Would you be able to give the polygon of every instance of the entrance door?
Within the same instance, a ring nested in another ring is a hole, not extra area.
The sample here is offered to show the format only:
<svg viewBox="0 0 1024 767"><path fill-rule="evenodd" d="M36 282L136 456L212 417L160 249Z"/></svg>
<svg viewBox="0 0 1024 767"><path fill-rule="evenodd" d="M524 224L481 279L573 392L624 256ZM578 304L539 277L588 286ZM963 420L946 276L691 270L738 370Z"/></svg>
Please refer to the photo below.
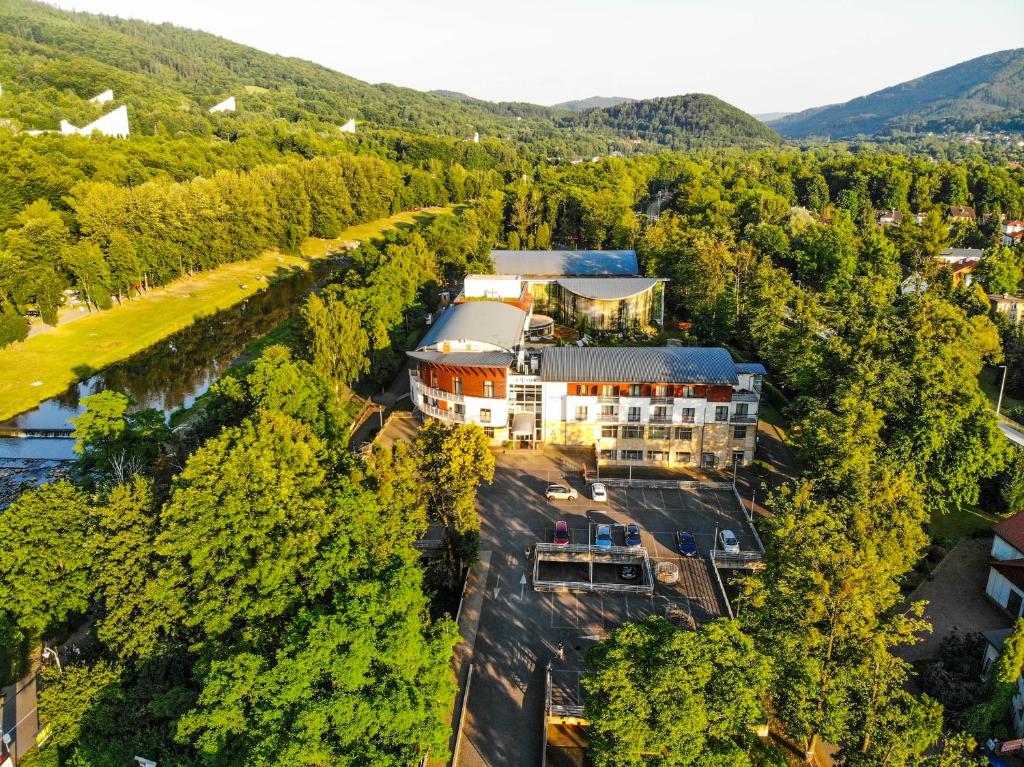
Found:
<svg viewBox="0 0 1024 767"><path fill-rule="evenodd" d="M1014 617L1019 617L1021 613L1021 608L1024 603L1024 597L1018 592L1012 589L1011 588L1006 608Z"/></svg>

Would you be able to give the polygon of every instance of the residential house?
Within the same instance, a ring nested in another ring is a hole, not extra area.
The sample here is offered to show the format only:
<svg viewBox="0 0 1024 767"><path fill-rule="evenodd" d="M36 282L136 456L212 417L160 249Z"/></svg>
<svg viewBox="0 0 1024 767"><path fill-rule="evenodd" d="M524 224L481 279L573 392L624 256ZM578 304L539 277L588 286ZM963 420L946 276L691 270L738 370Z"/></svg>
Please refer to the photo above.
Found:
<svg viewBox="0 0 1024 767"><path fill-rule="evenodd" d="M1024 616L1024 512L1019 512L995 525L989 574L986 590L987 595L1014 618Z"/></svg>
<svg viewBox="0 0 1024 767"><path fill-rule="evenodd" d="M1024 238L1024 220L1007 220L1001 225L1002 237L1002 244L1008 246L1013 246L1021 243Z"/></svg>
<svg viewBox="0 0 1024 767"><path fill-rule="evenodd" d="M974 207L969 206L959 205L957 206L950 206L948 213L948 219L951 221L975 221L977 217Z"/></svg>
<svg viewBox="0 0 1024 767"><path fill-rule="evenodd" d="M950 266L966 261L970 261L977 262L981 260L984 250L977 248L959 248L947 247L939 252L935 259L941 261Z"/></svg>
<svg viewBox="0 0 1024 767"><path fill-rule="evenodd" d="M1004 641L1010 632L1010 628L999 629L981 632L986 642L983 660L983 673L987 676L990 672L994 663L1002 652ZM1019 738L1024 737L1024 677L1018 678L1012 698L1011 708L1014 737Z"/></svg>
<svg viewBox="0 0 1024 767"><path fill-rule="evenodd" d="M988 297L990 301L993 311L1006 315L1009 320L1011 325L1018 325L1024 317L1024 297L1016 296L1009 294L989 294Z"/></svg>
<svg viewBox="0 0 1024 767"><path fill-rule="evenodd" d="M876 211L876 221L879 226L887 226L899 224L904 220L905 215L902 211L894 210L883 210L879 211Z"/></svg>

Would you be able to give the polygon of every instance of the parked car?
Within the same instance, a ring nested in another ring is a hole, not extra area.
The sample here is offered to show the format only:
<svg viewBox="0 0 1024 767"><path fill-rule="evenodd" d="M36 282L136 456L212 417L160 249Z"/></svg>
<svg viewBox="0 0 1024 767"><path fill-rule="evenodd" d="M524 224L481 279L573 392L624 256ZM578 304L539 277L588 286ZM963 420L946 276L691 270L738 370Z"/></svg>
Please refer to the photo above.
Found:
<svg viewBox="0 0 1024 767"><path fill-rule="evenodd" d="M625 534L625 544L629 547L639 547L641 544L641 537L639 525L631 523L626 525Z"/></svg>
<svg viewBox="0 0 1024 767"><path fill-rule="evenodd" d="M732 554L740 554L740 547L738 539L732 531L727 529L720 530L719 536L722 548L725 553Z"/></svg>
<svg viewBox="0 0 1024 767"><path fill-rule="evenodd" d="M553 543L557 545L567 545L570 541L570 535L566 521L561 520L556 521L554 530Z"/></svg>
<svg viewBox="0 0 1024 767"><path fill-rule="evenodd" d="M573 488L562 485L554 484L547 487L545 494L548 500L576 500L578 497L578 492Z"/></svg>
<svg viewBox="0 0 1024 767"><path fill-rule="evenodd" d="M604 483L596 482L591 484L590 488L591 490L591 499L596 502L607 502L607 492Z"/></svg>
<svg viewBox="0 0 1024 767"><path fill-rule="evenodd" d="M685 531L679 531L676 533L677 541L677 550L681 555L689 557L696 556L698 552L694 537L692 533Z"/></svg>
<svg viewBox="0 0 1024 767"><path fill-rule="evenodd" d="M597 526L595 538L595 546L602 548L610 548L613 544L610 524L601 524Z"/></svg>
<svg viewBox="0 0 1024 767"><path fill-rule="evenodd" d="M619 577L624 580L634 580L638 578L640 574L640 568L635 565L621 565L619 568Z"/></svg>

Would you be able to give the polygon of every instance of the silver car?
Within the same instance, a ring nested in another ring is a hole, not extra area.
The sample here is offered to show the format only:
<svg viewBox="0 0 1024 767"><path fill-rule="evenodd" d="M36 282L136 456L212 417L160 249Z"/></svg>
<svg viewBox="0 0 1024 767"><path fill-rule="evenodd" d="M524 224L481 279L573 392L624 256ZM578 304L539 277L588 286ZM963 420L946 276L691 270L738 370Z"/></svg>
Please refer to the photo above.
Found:
<svg viewBox="0 0 1024 767"><path fill-rule="evenodd" d="M552 484L547 487L545 493L547 500L576 500L578 497L578 492L573 488L562 485Z"/></svg>
<svg viewBox="0 0 1024 767"><path fill-rule="evenodd" d="M719 534L720 543L724 552L728 554L740 554L740 549L739 542L735 534L730 529L722 529Z"/></svg>

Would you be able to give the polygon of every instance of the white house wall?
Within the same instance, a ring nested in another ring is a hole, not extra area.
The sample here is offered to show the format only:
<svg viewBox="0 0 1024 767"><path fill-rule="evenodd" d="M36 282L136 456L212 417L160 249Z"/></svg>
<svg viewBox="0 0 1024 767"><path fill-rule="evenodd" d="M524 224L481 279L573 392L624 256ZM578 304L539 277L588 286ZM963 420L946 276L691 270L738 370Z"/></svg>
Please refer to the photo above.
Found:
<svg viewBox="0 0 1024 767"><path fill-rule="evenodd" d="M991 553L991 558L1002 561L1024 558L1024 554L1012 546L997 534L994 538Z"/></svg>
<svg viewBox="0 0 1024 767"><path fill-rule="evenodd" d="M990 567L988 581L986 587L986 592L996 603L1005 608L1007 605L1011 592L1016 592L1024 598L1024 594L1017 589L1000 573L993 568Z"/></svg>

